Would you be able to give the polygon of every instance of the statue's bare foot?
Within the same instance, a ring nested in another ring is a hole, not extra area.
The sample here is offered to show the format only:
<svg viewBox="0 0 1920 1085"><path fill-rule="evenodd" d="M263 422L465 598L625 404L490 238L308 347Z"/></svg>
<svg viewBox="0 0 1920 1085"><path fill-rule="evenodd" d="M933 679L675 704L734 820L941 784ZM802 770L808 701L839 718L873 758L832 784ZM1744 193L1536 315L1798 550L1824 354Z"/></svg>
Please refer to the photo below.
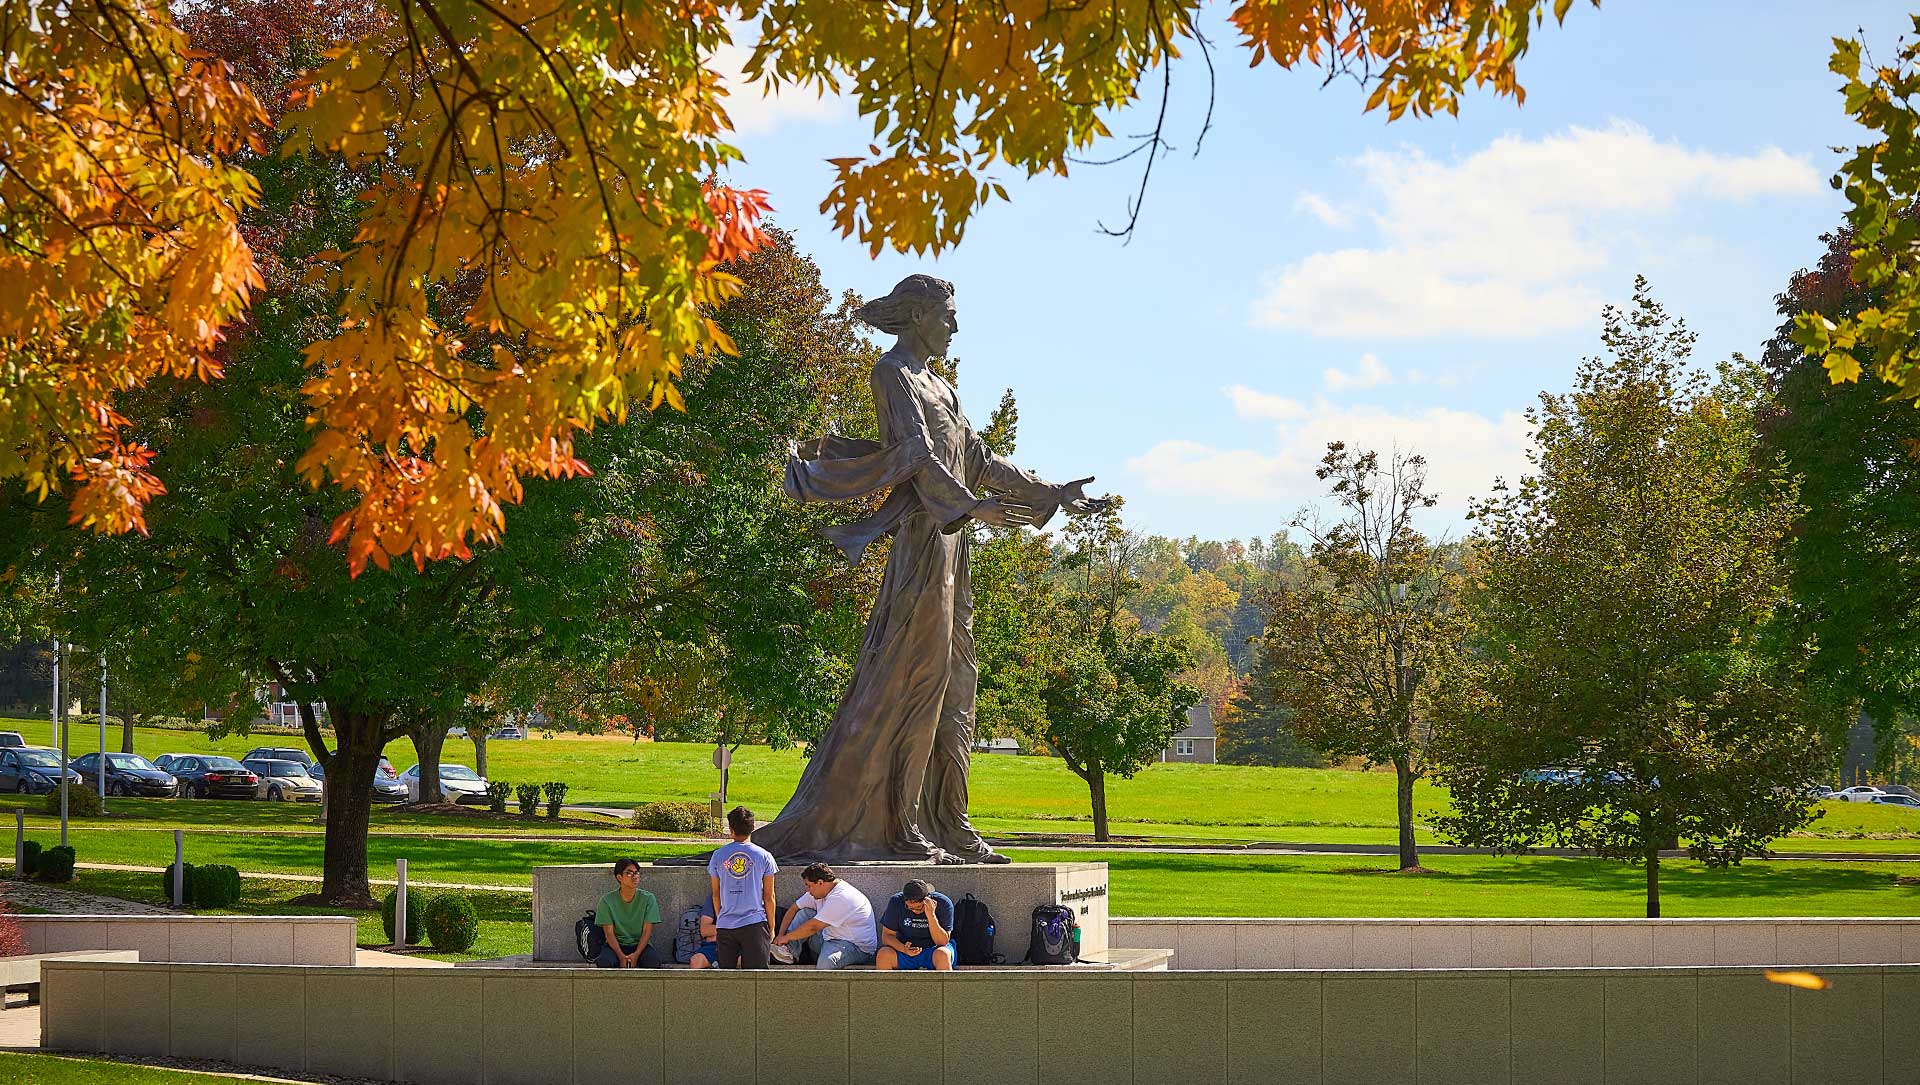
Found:
<svg viewBox="0 0 1920 1085"><path fill-rule="evenodd" d="M961 865L969 862L968 857L940 849L936 849L935 853L930 858L930 862L936 865Z"/></svg>
<svg viewBox="0 0 1920 1085"><path fill-rule="evenodd" d="M1012 861L1007 855L993 851L989 851L984 854L975 857L973 861L977 863L992 865L1008 864Z"/></svg>

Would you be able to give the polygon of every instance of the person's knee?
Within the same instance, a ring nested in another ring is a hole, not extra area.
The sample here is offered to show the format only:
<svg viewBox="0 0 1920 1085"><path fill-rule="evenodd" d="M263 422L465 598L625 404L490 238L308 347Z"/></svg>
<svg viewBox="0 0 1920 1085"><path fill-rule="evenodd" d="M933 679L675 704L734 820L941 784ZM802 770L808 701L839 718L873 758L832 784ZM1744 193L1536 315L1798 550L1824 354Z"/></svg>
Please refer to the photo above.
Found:
<svg viewBox="0 0 1920 1085"><path fill-rule="evenodd" d="M892 947L883 947L877 952L875 966L879 970L893 970L897 968L898 960L897 952Z"/></svg>
<svg viewBox="0 0 1920 1085"><path fill-rule="evenodd" d="M610 946L603 946L596 954L594 958L595 967L612 969L618 967L618 961L614 949Z"/></svg>
<svg viewBox="0 0 1920 1085"><path fill-rule="evenodd" d="M709 960L704 953L697 952L692 955L689 961L689 967L692 969L705 969L713 967L713 962Z"/></svg>
<svg viewBox="0 0 1920 1085"><path fill-rule="evenodd" d="M953 970L954 965L954 954L949 946L944 947L938 947L933 950L933 969L941 971Z"/></svg>

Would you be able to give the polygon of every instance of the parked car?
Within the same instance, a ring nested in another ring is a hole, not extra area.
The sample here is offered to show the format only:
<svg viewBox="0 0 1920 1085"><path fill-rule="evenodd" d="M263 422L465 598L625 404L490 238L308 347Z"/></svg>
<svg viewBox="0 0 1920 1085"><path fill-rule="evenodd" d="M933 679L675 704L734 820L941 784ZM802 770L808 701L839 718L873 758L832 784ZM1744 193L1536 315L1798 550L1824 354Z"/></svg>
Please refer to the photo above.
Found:
<svg viewBox="0 0 1920 1085"><path fill-rule="evenodd" d="M442 796L439 801L454 803L487 803L487 781L466 766L455 764L442 764L439 769ZM419 766L415 764L399 777L406 787L409 801L424 801L419 798Z"/></svg>
<svg viewBox="0 0 1920 1085"><path fill-rule="evenodd" d="M1857 785L1835 792L1832 797L1851 802L1873 802L1887 793L1879 788L1866 785Z"/></svg>
<svg viewBox="0 0 1920 1085"><path fill-rule="evenodd" d="M27 745L22 735L15 731L0 731L0 748L14 748L23 747Z"/></svg>
<svg viewBox="0 0 1920 1085"><path fill-rule="evenodd" d="M156 760L156 766L176 777L179 783L178 794L198 798L220 798L251 799L256 796L259 781L257 775L234 759L220 755L186 754L167 754Z"/></svg>
<svg viewBox="0 0 1920 1085"><path fill-rule="evenodd" d="M106 793L118 796L131 795L169 797L177 793L177 781L173 776L137 754L111 753L106 755ZM70 768L81 776L89 788L94 788L100 779L99 766L101 755L96 752L83 755L70 761Z"/></svg>
<svg viewBox="0 0 1920 1085"><path fill-rule="evenodd" d="M296 747L258 747L249 751L240 759L243 763L256 760L287 760L297 762L311 769L315 764L314 759L307 750Z"/></svg>
<svg viewBox="0 0 1920 1085"><path fill-rule="evenodd" d="M1882 786L1882 790L1891 795L1902 796L1920 800L1920 792L1909 786L1901 784L1887 784Z"/></svg>
<svg viewBox="0 0 1920 1085"><path fill-rule="evenodd" d="M1806 786L1803 793L1807 796L1817 799L1829 799L1837 797L1833 788L1823 785L1815 784Z"/></svg>
<svg viewBox="0 0 1920 1085"><path fill-rule="evenodd" d="M407 784L395 773L392 764L383 756L375 772L372 795L373 801L402 803L409 800L410 790Z"/></svg>
<svg viewBox="0 0 1920 1085"><path fill-rule="evenodd" d="M25 794L41 794L54 790L60 777L61 753L56 749L32 747L8 747L0 750L0 790ZM81 777L69 768L68 777L71 787L82 784Z"/></svg>
<svg viewBox="0 0 1920 1085"><path fill-rule="evenodd" d="M491 738L505 740L523 740L527 737L525 731L518 723L505 723L493 732Z"/></svg>
<svg viewBox="0 0 1920 1085"><path fill-rule="evenodd" d="M241 765L258 776L259 784L256 796L272 801L322 801L324 784L309 773L306 766L296 761L281 759L256 758L243 761Z"/></svg>
<svg viewBox="0 0 1920 1085"><path fill-rule="evenodd" d="M1885 794L1870 801L1876 804L1897 806L1912 809L1920 809L1920 800L1905 795L1891 794Z"/></svg>

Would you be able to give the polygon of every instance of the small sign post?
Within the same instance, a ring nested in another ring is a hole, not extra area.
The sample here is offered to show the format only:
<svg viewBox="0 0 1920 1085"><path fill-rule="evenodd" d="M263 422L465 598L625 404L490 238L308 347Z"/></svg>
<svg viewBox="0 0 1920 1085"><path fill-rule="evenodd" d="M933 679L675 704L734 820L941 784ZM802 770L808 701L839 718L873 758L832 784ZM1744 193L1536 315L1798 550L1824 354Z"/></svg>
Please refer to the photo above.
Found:
<svg viewBox="0 0 1920 1085"><path fill-rule="evenodd" d="M407 926L407 859L396 859L396 886L394 924L394 952L404 952L408 937Z"/></svg>

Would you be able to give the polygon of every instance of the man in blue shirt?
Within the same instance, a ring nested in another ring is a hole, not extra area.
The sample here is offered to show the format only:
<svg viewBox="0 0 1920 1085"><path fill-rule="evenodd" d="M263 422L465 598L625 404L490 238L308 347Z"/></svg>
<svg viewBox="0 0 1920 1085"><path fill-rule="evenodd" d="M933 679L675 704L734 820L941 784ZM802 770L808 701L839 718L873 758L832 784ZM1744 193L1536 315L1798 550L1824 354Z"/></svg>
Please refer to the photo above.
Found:
<svg viewBox="0 0 1920 1085"><path fill-rule="evenodd" d="M956 949L950 938L955 914L951 900L922 879L907 881L902 891L890 898L881 918L879 935L881 944L874 963L877 970L926 970L949 971L955 967Z"/></svg>
<svg viewBox="0 0 1920 1085"><path fill-rule="evenodd" d="M768 969L775 911L773 880L778 868L772 854L750 841L756 818L750 809L740 805L728 813L728 824L734 841L713 852L708 864L715 918L718 967Z"/></svg>

